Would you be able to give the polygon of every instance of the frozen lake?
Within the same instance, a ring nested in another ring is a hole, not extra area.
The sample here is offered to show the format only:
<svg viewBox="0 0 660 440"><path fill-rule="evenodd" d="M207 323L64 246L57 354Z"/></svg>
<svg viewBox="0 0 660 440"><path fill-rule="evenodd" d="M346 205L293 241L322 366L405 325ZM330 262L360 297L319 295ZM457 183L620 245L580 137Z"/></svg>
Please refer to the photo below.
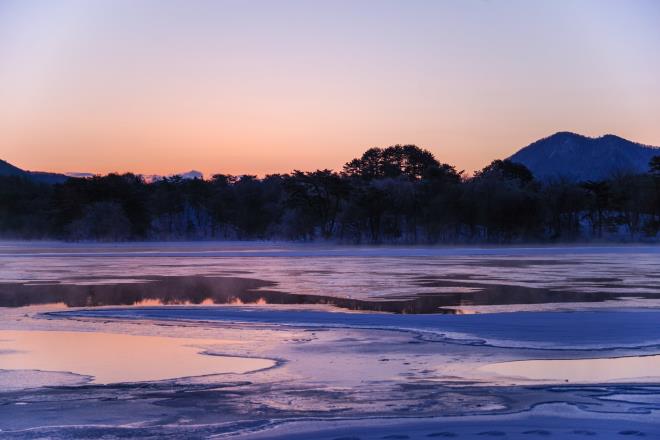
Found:
<svg viewBox="0 0 660 440"><path fill-rule="evenodd" d="M660 248L650 246L502 248L346 247L241 243L145 243L109 245L4 242L0 246L0 434L13 438L130 437L159 438L311 438L408 439L437 437L568 438L619 438L660 435L660 384L658 367L660 352Z"/></svg>
<svg viewBox="0 0 660 440"><path fill-rule="evenodd" d="M404 313L452 313L457 309L468 312L483 306L492 306L498 311L547 308L543 304L591 303L613 301L652 306L660 297L660 252L658 247L629 246L613 247L478 248L321 247L304 245L183 243L176 244L72 245L6 243L0 247L0 306L21 306L50 303L63 303L70 306L244 303L294 304L334 304L343 308Z"/></svg>

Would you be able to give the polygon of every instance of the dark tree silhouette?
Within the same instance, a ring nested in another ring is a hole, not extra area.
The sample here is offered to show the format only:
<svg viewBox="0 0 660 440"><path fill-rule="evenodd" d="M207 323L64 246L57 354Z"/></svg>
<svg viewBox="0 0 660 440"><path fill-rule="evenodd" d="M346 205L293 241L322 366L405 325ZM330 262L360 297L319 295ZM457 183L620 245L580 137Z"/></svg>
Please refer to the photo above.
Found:
<svg viewBox="0 0 660 440"><path fill-rule="evenodd" d="M504 179L517 182L521 185L525 185L531 183L534 179L530 170L524 165L507 160L494 160L492 163L475 173L475 178L479 179L486 178Z"/></svg>
<svg viewBox="0 0 660 440"><path fill-rule="evenodd" d="M607 226L609 218L608 213L608 208L611 204L611 198L612 196L610 183L605 181L597 182L588 181L582 184L582 187L586 189L590 196L587 203L588 214L592 228L592 229L598 238L602 238L604 228Z"/></svg>
<svg viewBox="0 0 660 440"><path fill-rule="evenodd" d="M508 160L495 160L469 178L450 165L441 163L428 151L412 145L395 145L385 148L373 148L346 164L341 174L331 170L299 171L262 177L216 174L210 180L188 179L177 176L148 183L140 176L132 174L112 174L87 178L73 178L58 184L38 183L26 176L0 176L0 237L16 239L111 240L327 240L350 243L485 243L548 242L586 240L657 240L660 224L660 156L649 163L649 172L637 175L619 173L599 182L576 182L568 180L537 181L527 167Z"/></svg>
<svg viewBox="0 0 660 440"><path fill-rule="evenodd" d="M371 148L364 153L361 158L357 158L345 164L344 169L344 173L349 176L356 176L367 180L381 178L395 178L401 176L405 176L411 179L416 180L422 178L427 169L434 167L439 167L440 163L435 159L432 153L427 150L422 149L414 145L395 145L383 149L379 148Z"/></svg>
<svg viewBox="0 0 660 440"><path fill-rule="evenodd" d="M328 169L309 172L295 171L284 180L284 188L287 195L287 205L291 208L298 211L298 215L304 219L303 234L306 238L312 238L318 225L322 238L330 239L335 231L336 220L341 207L349 192L348 184L338 174Z"/></svg>
<svg viewBox="0 0 660 440"><path fill-rule="evenodd" d="M660 175L660 155L657 155L652 158L649 163L649 168L651 172L657 175Z"/></svg>

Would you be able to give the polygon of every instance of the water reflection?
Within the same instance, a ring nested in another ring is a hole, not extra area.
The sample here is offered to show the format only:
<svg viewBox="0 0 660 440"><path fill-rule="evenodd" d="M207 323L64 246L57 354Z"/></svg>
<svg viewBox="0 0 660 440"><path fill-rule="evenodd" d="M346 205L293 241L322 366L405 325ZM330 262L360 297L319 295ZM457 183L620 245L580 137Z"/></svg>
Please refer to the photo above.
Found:
<svg viewBox="0 0 660 440"><path fill-rule="evenodd" d="M453 314L462 312L448 307L491 305L534 304L582 302L594 302L617 299L621 294L615 291L607 292L555 290L544 287L482 283L472 280L463 280L420 278L414 282L423 289L433 288L435 293L422 292L417 295L389 295L378 298L351 298L325 295L295 294L274 290L279 283L259 279L228 276L152 276L144 280L119 279L111 283L97 284L94 278L86 279L82 284L42 283L0 283L0 307L20 307L38 304L64 304L69 307L88 307L118 305L188 305L243 304L320 305L330 305L354 311L370 311L406 314L448 313ZM640 297L653 297L658 295L641 293Z"/></svg>
<svg viewBox="0 0 660 440"><path fill-rule="evenodd" d="M529 380L538 380L556 382L594 383L613 381L630 381L657 380L660 376L660 354L651 356L636 356L612 358L573 359L553 360L533 360L506 362L490 364L479 369L483 371L513 378L521 378Z"/></svg>
<svg viewBox="0 0 660 440"><path fill-rule="evenodd" d="M33 370L67 372L93 377L92 383L104 384L126 382L156 381L184 377L228 373L244 373L271 367L276 362L266 359L219 356L203 354L200 345L226 345L234 342L211 339L195 339L117 334L52 331L0 331L0 370Z"/></svg>
<svg viewBox="0 0 660 440"><path fill-rule="evenodd" d="M88 307L118 305L152 306L157 305L266 304L292 305L329 305L356 311L372 311L396 313L461 313L451 309L442 309L443 306L456 305L454 300L446 301L439 297L426 296L412 299L366 300L317 295L299 295L267 289L276 284L268 281L248 278L229 277L184 276L180 277L155 277L151 280L136 283L96 284L92 283L78 284L34 284L6 283L0 285L0 307L18 307L40 304L62 303L69 307Z"/></svg>

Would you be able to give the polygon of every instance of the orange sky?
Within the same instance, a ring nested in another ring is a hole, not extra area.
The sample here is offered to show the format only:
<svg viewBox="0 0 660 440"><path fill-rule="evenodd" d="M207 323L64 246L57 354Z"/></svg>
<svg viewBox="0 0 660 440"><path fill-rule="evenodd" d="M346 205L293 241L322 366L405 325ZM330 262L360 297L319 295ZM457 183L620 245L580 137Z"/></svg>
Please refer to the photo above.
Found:
<svg viewBox="0 0 660 440"><path fill-rule="evenodd" d="M371 147L410 142L432 150L438 159L471 171L556 131L574 131L593 136L612 133L646 144L660 145L660 51L656 50L660 35L660 4L653 1L507 1L355 1L311 2L283 1L180 1L76 0L47 2L10 0L0 4L0 97L0 157L24 169L89 172L131 171L149 174L167 174L197 169L208 175L218 172L262 174L296 169L341 168L342 164Z"/></svg>

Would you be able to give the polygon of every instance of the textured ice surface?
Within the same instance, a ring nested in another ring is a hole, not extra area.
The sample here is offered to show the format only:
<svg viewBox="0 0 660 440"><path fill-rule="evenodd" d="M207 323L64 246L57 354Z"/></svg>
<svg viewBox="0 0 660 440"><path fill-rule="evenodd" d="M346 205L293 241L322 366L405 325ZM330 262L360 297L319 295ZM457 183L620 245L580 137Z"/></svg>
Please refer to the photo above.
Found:
<svg viewBox="0 0 660 440"><path fill-rule="evenodd" d="M525 303L530 295L545 293L549 288L554 292L580 292L591 295L590 301L598 301L599 295L628 296L660 296L658 269L660 265L660 248L639 246L603 247L475 248L449 248L325 247L294 245L215 244L211 243L177 244L77 245L27 243L4 243L0 248L0 282L58 282L88 284L134 282L154 276L222 275L261 279L275 283L277 290L302 295L324 295L354 298L374 298L387 299L426 295L481 291L486 286L493 286L488 295L508 295L512 302Z"/></svg>
<svg viewBox="0 0 660 440"><path fill-rule="evenodd" d="M536 439L540 438L618 440L629 438L660 438L660 425L649 416L625 417L614 414L586 414L569 405L558 403L553 403L540 406L524 413L494 416L460 417L445 417L418 419L346 420L285 423L263 432L246 433L238 438L242 440L342 440L419 440L448 439Z"/></svg>
<svg viewBox="0 0 660 440"><path fill-rule="evenodd" d="M10 391L48 386L64 386L81 385L87 383L91 378L72 373L51 371L29 370L30 369L10 370L0 369L0 391Z"/></svg>
<svg viewBox="0 0 660 440"><path fill-rule="evenodd" d="M640 347L660 344L660 310L645 310L641 309L571 312L523 312L500 314L454 315L417 315L365 314L296 310L274 310L263 307L232 307L214 306L189 308L183 307L152 307L92 309L73 311L54 312L51 316L80 316L102 318L110 318L209 321L255 323L309 327L344 327L412 330L437 334L476 344L486 344L495 346L567 349L598 349L624 347Z"/></svg>
<svg viewBox="0 0 660 440"><path fill-rule="evenodd" d="M139 307L70 309L70 314L42 314L64 310L70 299L64 294L59 305L0 309L0 329L113 333L140 336L231 339L241 342L218 348L216 354L283 360L278 367L249 374L198 377L162 382L99 385L87 384L88 377L30 371L0 371L0 429L11 438L209 438L353 439L486 438L658 438L659 390L655 383L570 384L528 380L523 384L478 370L484 364L545 359L575 359L658 354L660 311L656 310L659 294L660 247L499 248L493 249L333 247L257 244L179 243L174 244L72 245L33 243L1 243L0 248L0 291L11 301L15 282L47 285L36 293L49 292L49 285L84 285L83 293L100 298L98 285L117 290L117 296L129 306L141 298L130 294L133 286L153 281L154 277L189 277L194 282L204 275L267 282L258 286L254 299L269 289L293 295L318 295L383 300L450 294L458 309L496 312L491 315L409 315L349 313L307 305L153 307L159 297L143 296ZM57 386L14 390L1 387L10 382ZM192 300L205 302L204 285L193 283ZM611 300L623 296L637 299Z"/></svg>

